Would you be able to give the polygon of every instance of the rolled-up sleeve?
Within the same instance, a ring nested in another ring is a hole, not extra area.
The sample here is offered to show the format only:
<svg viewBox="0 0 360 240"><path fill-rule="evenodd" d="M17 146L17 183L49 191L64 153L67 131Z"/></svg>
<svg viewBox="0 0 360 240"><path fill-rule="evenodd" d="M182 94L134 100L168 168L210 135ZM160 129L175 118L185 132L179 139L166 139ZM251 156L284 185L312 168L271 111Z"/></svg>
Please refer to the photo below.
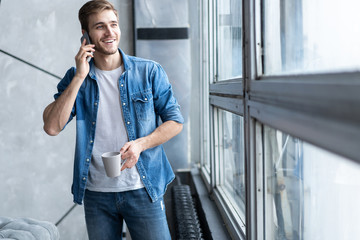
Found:
<svg viewBox="0 0 360 240"><path fill-rule="evenodd" d="M64 79L61 79L57 86L58 93L54 94L54 98L55 100L58 99L68 86L70 83L75 73L75 68L73 67L68 70L63 78ZM67 123L65 126L71 121L76 114L76 110L75 103L73 107Z"/></svg>

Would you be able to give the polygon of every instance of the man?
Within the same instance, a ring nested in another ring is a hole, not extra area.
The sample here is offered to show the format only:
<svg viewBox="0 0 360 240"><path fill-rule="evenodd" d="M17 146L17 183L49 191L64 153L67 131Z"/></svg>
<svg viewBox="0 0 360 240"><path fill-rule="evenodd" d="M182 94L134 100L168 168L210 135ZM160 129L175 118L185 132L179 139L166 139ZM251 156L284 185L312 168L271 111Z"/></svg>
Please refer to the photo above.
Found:
<svg viewBox="0 0 360 240"><path fill-rule="evenodd" d="M58 93L54 95L55 101L46 107L43 115L45 132L51 135L58 135L70 120L76 115L76 127L77 131L72 192L76 203L81 204L84 199L85 216L89 239L122 239L122 223L124 218L129 229L132 239L170 239L163 201L163 196L169 183L173 180L174 174L161 145L179 133L182 129L183 118L176 100L173 95L172 88L164 71L158 63L126 55L118 47L121 34L118 22L118 15L112 4L104 0L94 0L86 3L78 12L83 34L87 32L90 37L91 44L86 45L84 40L75 58L76 68L70 68L58 85ZM110 178L106 176L101 158L101 153L120 150L122 159L127 159L120 176L115 178ZM158 124L160 118L163 124ZM86 60L90 57L91 61Z"/></svg>

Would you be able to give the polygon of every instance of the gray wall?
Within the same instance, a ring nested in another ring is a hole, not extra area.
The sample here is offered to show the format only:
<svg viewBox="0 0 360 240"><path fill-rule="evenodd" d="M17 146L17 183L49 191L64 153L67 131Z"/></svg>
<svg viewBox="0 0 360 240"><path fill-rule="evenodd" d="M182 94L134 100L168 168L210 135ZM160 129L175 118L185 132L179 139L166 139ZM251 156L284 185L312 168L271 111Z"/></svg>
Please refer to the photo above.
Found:
<svg viewBox="0 0 360 240"><path fill-rule="evenodd" d="M0 210L0 216L16 217L29 217L56 223L73 205L70 189L72 180L72 173L75 135L75 124L71 123L59 136L53 137L48 136L43 132L42 114L43 110L53 99L58 79L1 52L0 53L0 79L1 89L0 100L1 104L0 119L0 192L1 199ZM77 16L78 10L86 1L55 0L51 1L29 0L0 1L0 50L4 51L61 77L65 74L66 70L75 64L74 59L80 44L81 31ZM126 52L132 54L133 44L132 21L132 5L131 0L112 1L119 11L120 25L122 32L120 47ZM61 235L61 239L87 239L82 207L78 206L58 225Z"/></svg>

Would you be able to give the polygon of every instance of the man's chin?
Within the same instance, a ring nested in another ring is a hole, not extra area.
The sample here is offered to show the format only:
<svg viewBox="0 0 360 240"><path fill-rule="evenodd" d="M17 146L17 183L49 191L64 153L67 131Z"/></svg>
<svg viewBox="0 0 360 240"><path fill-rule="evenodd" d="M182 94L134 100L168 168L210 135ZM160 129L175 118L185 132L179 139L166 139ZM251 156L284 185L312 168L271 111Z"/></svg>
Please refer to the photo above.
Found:
<svg viewBox="0 0 360 240"><path fill-rule="evenodd" d="M112 55L117 53L118 52L117 48L116 50L109 52L111 51L104 52L105 55Z"/></svg>
<svg viewBox="0 0 360 240"><path fill-rule="evenodd" d="M107 55L112 55L117 53L118 51L117 47L116 49L107 50L109 49L98 48L100 49L96 48L95 47L95 51L102 54Z"/></svg>

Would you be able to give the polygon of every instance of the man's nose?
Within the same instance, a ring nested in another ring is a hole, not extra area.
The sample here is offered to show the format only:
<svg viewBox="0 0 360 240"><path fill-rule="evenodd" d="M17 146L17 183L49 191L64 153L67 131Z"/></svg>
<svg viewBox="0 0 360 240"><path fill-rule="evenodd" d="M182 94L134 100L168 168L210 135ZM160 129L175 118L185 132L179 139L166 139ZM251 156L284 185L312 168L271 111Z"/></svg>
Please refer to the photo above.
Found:
<svg viewBox="0 0 360 240"><path fill-rule="evenodd" d="M105 29L105 34L107 35L111 35L113 31L113 30L110 25L107 25Z"/></svg>

